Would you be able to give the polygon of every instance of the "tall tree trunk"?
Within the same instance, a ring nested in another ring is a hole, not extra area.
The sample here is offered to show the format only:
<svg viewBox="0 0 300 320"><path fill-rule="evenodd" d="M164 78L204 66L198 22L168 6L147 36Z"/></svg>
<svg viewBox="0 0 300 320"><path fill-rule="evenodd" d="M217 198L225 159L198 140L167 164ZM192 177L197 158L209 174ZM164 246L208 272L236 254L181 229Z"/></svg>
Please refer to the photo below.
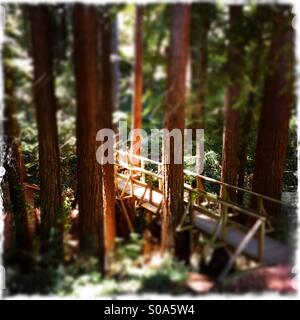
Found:
<svg viewBox="0 0 300 320"><path fill-rule="evenodd" d="M61 14L60 17L59 27L61 34L61 44L60 53L61 57L60 57L62 61L65 61L67 52L67 46L68 38L67 25L68 21L67 20L67 11L68 9L66 5L64 5L66 4L60 5Z"/></svg>
<svg viewBox="0 0 300 320"><path fill-rule="evenodd" d="M111 43L111 52L113 56L112 72L112 76L113 80L112 79L113 87L112 86L113 94L113 104L114 108L113 110L115 111L119 109L119 94L120 72L120 66L118 49L119 45L118 30L118 18L116 14L112 22Z"/></svg>
<svg viewBox="0 0 300 320"><path fill-rule="evenodd" d="M27 53L28 57L32 58L32 44L30 41L30 36L31 38L30 31L30 9L28 6L24 5L22 6L21 7L22 14L23 30L23 36L25 39L26 43L28 43L27 48Z"/></svg>
<svg viewBox="0 0 300 320"><path fill-rule="evenodd" d="M135 37L135 50L134 73L134 87L133 106L132 111L133 119L132 129L136 131L132 136L131 151L133 155L140 155L141 149L141 139L138 133L142 126L142 106L143 84L143 7L137 4L136 9ZM137 165L141 162L133 157L132 162Z"/></svg>
<svg viewBox="0 0 300 320"><path fill-rule="evenodd" d="M191 40L191 46L192 82L192 90L195 97L195 101L192 110L190 119L191 123L191 128L195 129L204 128L204 109L206 85L207 67L207 54L208 56L207 48L208 34L212 19L212 15L215 8L215 4L205 3L201 4L197 3L192 5Z"/></svg>
<svg viewBox="0 0 300 320"><path fill-rule="evenodd" d="M53 240L61 242L61 232L59 225L59 216L61 212L61 202L60 173L58 141L56 118L56 103L54 86L51 29L51 25L49 13L46 5L38 5L30 7L32 42L34 73L34 83L33 87L38 129L39 151L39 166L40 176L42 235L43 239L46 245ZM52 239L53 231L57 232L58 239ZM61 243L57 244L61 248ZM57 248L59 254L60 248Z"/></svg>
<svg viewBox="0 0 300 320"><path fill-rule="evenodd" d="M294 31L292 25L292 17L291 6L283 5L277 5L273 18L274 26L271 46L268 60L269 66L269 70L265 82L262 109L259 124L255 163L253 185L253 191L278 199L281 199L284 170L288 138L290 112L294 102L294 69L295 65L294 50ZM278 215L280 209L278 205L273 205L270 203L266 203L266 208L269 214Z"/></svg>
<svg viewBox="0 0 300 320"><path fill-rule="evenodd" d="M77 153L78 161L77 165L78 187L79 213L79 226L80 246L82 251L94 255L98 257L101 271L104 271L104 245L103 202L102 168L96 159L96 148L97 150L96 135L97 131L101 129L102 125L103 110L100 105L101 94L99 84L102 85L99 78L98 66L99 54L98 56L97 13L96 6L76 4L74 8L73 17L75 64L76 89L77 97L77 121L76 125L77 135Z"/></svg>
<svg viewBox="0 0 300 320"><path fill-rule="evenodd" d="M26 202L24 186L24 182L26 181L26 173L22 151L20 142L19 141L19 127L16 116L16 112L14 96L14 87L13 71L10 66L4 64L5 91L4 128L4 135L6 144L6 148L4 165L7 173L12 213L15 226L16 248L19 251L30 249L29 231L28 226Z"/></svg>
<svg viewBox="0 0 300 320"><path fill-rule="evenodd" d="M196 151L196 174L203 174L200 164L202 159L199 153L201 141L198 141L195 129L204 129L204 106L205 102L206 86L208 55L207 48L208 50L208 34L212 20L212 16L214 13L215 5L210 3L204 3L202 4L196 3L192 5L191 30L191 48L190 48L192 79L192 91L194 98L189 121L190 123L189 127L193 129L193 135L192 135ZM198 190L205 186L205 181L198 176L196 180ZM201 198L199 197L196 202L201 202Z"/></svg>
<svg viewBox="0 0 300 320"><path fill-rule="evenodd" d="M248 97L246 114L245 114L242 127L242 131L240 136L242 140L239 152L239 157L238 180L238 187L240 188L244 188L245 173L247 162L248 147L250 136L250 132L252 124L253 116L253 109L255 101L255 93L251 92ZM241 205L243 202L243 198L244 194L241 190L238 193L238 201Z"/></svg>
<svg viewBox="0 0 300 320"><path fill-rule="evenodd" d="M101 12L99 24L99 63L99 74L102 91L101 92L101 105L100 105L103 116L103 128L113 129L112 118L112 113L114 109L113 100L113 92L112 88L113 84L112 79L112 68L113 64L111 61L111 54L112 50L111 37L112 28L108 8L103 8ZM104 218L104 224L105 246L106 252L112 252L115 246L116 226L115 213L114 164L107 163L103 165L103 196Z"/></svg>
<svg viewBox="0 0 300 320"><path fill-rule="evenodd" d="M247 104L240 135L241 142L239 152L239 157L238 180L238 188L244 188L245 173L247 162L248 147L250 138L250 134L253 120L253 111L256 101L257 93L257 83L259 80L260 71L262 67L261 62L262 58L261 57L263 49L261 43L261 29L256 39L257 44L255 46L253 58L251 80L251 84L256 90L250 92L248 97ZM242 204L243 200L244 193L240 191L238 194L238 202Z"/></svg>
<svg viewBox="0 0 300 320"><path fill-rule="evenodd" d="M241 61L242 55L242 49L239 41L240 37L238 32L242 17L242 6L238 5L231 5L229 8L229 20L230 25L229 34L228 61L228 71L230 75L230 82L226 92L223 137L222 160L222 168L221 181L235 186L237 182L238 138L239 120L239 111L236 106L241 92L241 73L242 65ZM232 200L235 200L237 194L232 190L228 190L228 194ZM225 189L221 187L221 195L224 196Z"/></svg>
<svg viewBox="0 0 300 320"><path fill-rule="evenodd" d="M188 56L190 21L190 6L185 4L174 4L170 6L171 24L171 34L168 58L167 91L165 106L164 123L164 127L170 131L173 129L179 129L183 137L185 113L186 68ZM184 211L183 184L184 184L183 169L183 146L175 146L182 149L182 160L181 164L175 164L174 158L174 154L181 151L174 147L174 139L170 140L170 164L164 163L163 170L163 176L164 180L163 187L163 193L164 201L162 219L162 248L163 252L168 252L175 253L179 259L188 260L189 250L189 240L188 233L176 233L175 230ZM166 163L166 154L167 150L164 148L163 158Z"/></svg>
<svg viewBox="0 0 300 320"><path fill-rule="evenodd" d="M196 116L198 121L196 121L196 129L199 128L204 128L204 106L205 90L206 82L207 60L207 42L208 28L209 27L205 26L201 34L202 44L201 42L200 49L200 58L199 79L195 108L195 112L194 116Z"/></svg>

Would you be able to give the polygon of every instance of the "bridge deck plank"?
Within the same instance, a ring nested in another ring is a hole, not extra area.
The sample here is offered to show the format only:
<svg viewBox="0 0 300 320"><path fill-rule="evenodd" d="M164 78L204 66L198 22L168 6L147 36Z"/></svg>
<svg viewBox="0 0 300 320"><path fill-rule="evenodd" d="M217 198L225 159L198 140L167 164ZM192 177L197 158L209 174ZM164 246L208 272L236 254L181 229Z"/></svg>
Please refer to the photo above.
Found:
<svg viewBox="0 0 300 320"><path fill-rule="evenodd" d="M265 245L263 263L267 265L284 264L291 262L292 256L292 251L288 247L273 239L267 236L265 238ZM195 214L195 224L198 228L204 232L209 235L213 235L217 227L217 221L206 216L201 214ZM244 237L246 233L242 231L236 229L229 226L227 236L227 242L231 248L237 248ZM258 240L252 238L242 253L255 260L257 257ZM221 240L223 235L219 234L218 238Z"/></svg>

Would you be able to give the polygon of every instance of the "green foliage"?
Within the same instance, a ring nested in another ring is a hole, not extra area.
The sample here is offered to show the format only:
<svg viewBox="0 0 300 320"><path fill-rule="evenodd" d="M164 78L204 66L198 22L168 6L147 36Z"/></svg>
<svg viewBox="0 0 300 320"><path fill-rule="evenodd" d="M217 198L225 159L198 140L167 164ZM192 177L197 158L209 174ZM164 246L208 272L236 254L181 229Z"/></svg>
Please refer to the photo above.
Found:
<svg viewBox="0 0 300 320"><path fill-rule="evenodd" d="M283 191L296 191L297 189L298 182L297 175L297 119L296 115L293 115L290 122L290 127L289 142L287 150L286 164L285 167L284 182Z"/></svg>
<svg viewBox="0 0 300 320"><path fill-rule="evenodd" d="M38 293L43 294L84 297L86 294L96 296L135 293L155 292L177 294L185 293L185 288L184 284L187 278L187 268L170 256L157 257L158 262L154 264L146 264L141 256L143 243L142 238L137 234L131 234L130 238L126 241L119 238L118 242L117 249L113 258L114 261L110 269L110 273L104 278L99 275L97 259L93 258L80 257L73 263L69 265L61 265L54 267L50 264L47 268L37 267L33 272L26 274L22 273L17 266L7 269L7 281L10 294L17 293Z"/></svg>
<svg viewBox="0 0 300 320"><path fill-rule="evenodd" d="M124 261L126 265L126 259L130 260L128 261L133 261L139 258L139 257L142 252L142 250L143 240L139 234L135 233L131 233L128 241L126 241L122 239L117 239L117 249L115 255L115 259L118 260ZM121 265L120 264L120 268L123 269Z"/></svg>
<svg viewBox="0 0 300 320"><path fill-rule="evenodd" d="M58 222L62 225L64 232L67 234L71 227L72 223L71 215L72 207L72 202L74 198L73 190L69 188L64 191L63 197L62 210L61 215Z"/></svg>
<svg viewBox="0 0 300 320"><path fill-rule="evenodd" d="M167 255L162 257L157 252L157 264L146 264L141 256L142 252L143 239L137 234L131 234L129 241L125 245L123 240L119 241L117 250L115 256L115 261L111 268L112 278L118 279L118 284L121 283L120 288L125 285L126 281L130 283L134 283L134 286L138 292L170 292L174 294L181 293L184 291L184 287L182 286L185 282L187 277L187 268L181 263L177 261L172 257Z"/></svg>

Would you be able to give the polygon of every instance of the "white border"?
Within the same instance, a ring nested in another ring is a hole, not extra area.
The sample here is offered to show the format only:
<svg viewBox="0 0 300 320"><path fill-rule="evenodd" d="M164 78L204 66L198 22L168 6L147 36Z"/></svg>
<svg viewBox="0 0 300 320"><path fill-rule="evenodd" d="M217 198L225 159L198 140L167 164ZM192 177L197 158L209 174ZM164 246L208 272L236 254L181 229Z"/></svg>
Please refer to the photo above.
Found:
<svg viewBox="0 0 300 320"><path fill-rule="evenodd" d="M4 30L1 25L0 28L0 145L0 168L1 172L3 169L2 165L3 159L3 139L2 141L3 133L3 120L4 102L3 98L4 86L2 70L2 45L4 37ZM3 203L2 190L0 185L0 265L1 267L3 263L2 260L4 240L4 217L3 219L4 212ZM0 301L2 298L3 290L1 289L5 287L5 286L4 282L3 284L4 278L3 278L0 273ZM1 175L0 178L0 182L1 184L2 177Z"/></svg>
<svg viewBox="0 0 300 320"><path fill-rule="evenodd" d="M124 295L110 298L125 299L169 299L176 300L182 298L182 299L209 300L213 299L220 300L228 299L230 300L235 299L242 300L265 299L284 300L295 299L299 299L300 281L299 277L297 275L297 283L298 293L290 295L281 295L277 293L247 294L242 295L228 294L204 294L199 297L183 295L180 298L166 295L142 295L138 296ZM254 2L250 0L206 0L193 1L185 0L178 1L166 0L141 0L137 1L131 0L102 0L78 1L69 0L59 1L51 0L37 1L15 0L6 0L0 5L19 3L30 3L34 4L41 3L50 3L48 4L64 3L69 4L81 2L85 4L92 3L103 4L108 3L115 4L126 3L130 4L137 3L143 4L158 3L173 3L184 2L188 3L197 2L216 2L220 4L250 4ZM296 52L297 62L300 61L300 44L299 46L300 37L299 33L300 29L300 19L298 18L300 15L300 2L296 0L280 0L276 1L268 0L257 0L256 4L269 4L273 3L286 4L293 4L296 15ZM2 134L3 104L3 89L2 62L0 65L0 134ZM297 64L297 113L297 124L300 124L300 114L299 109L300 105L299 98L299 84L298 77L300 69L298 62ZM297 130L297 135L298 143L297 147L298 165L298 171L297 176L299 182L300 175L299 171L300 165L300 130ZM298 248L296 255L295 273L297 271L297 267L299 266L300 256L299 257L300 240L297 236ZM0 27L0 49L2 49L3 32ZM0 243L0 265L2 260L1 254L3 247L3 243ZM0 236L3 231L3 224L0 220ZM3 210L2 203L2 197L0 197L0 209ZM300 188L298 188L298 200L300 200ZM49 299L57 299L60 297L53 297L49 296ZM33 296L32 298L39 299L43 297ZM2 297L2 292L0 289L0 300ZM299 222L298 224L298 237L299 235ZM299 206L298 208L298 219L299 217ZM0 50L0 60L2 59Z"/></svg>

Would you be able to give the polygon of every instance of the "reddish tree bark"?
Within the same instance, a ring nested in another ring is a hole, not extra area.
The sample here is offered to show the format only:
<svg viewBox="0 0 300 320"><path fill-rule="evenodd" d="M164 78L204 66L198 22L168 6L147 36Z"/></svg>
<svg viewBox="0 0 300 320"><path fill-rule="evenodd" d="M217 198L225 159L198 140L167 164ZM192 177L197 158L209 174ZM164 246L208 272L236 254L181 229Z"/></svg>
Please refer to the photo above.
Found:
<svg viewBox="0 0 300 320"><path fill-rule="evenodd" d="M229 9L230 28L229 33L228 62L228 70L230 77L230 82L226 92L223 137L222 160L222 168L221 181L235 186L237 182L238 146L239 115L239 111L236 106L241 92L241 67L242 49L239 40L240 37L238 33L239 28L242 16L242 6L238 5L231 5ZM231 200L235 200L236 196L235 192L232 190L227 190ZM221 195L224 196L224 188L221 188Z"/></svg>
<svg viewBox="0 0 300 320"><path fill-rule="evenodd" d="M273 18L273 36L268 60L269 66L269 72L265 80L263 102L259 124L255 163L253 185L253 191L278 199L280 199L281 195L288 138L290 112L294 102L294 68L295 64L294 51L294 30L291 23L293 18L291 10L291 6L277 5ZM269 214L277 215L279 212L279 207L270 203L266 203L266 208Z"/></svg>
<svg viewBox="0 0 300 320"><path fill-rule="evenodd" d="M99 257L100 271L104 271L104 237L103 214L103 197L102 168L96 159L96 148L97 150L96 135L97 131L102 127L103 110L100 105L101 101L101 91L99 87L100 82L98 69L99 65L97 25L97 10L95 6L78 4L74 6L73 19L75 66L76 87L77 99L77 121L76 125L77 133L77 148L78 164L77 162L79 213L79 226L80 246L82 251Z"/></svg>
<svg viewBox="0 0 300 320"><path fill-rule="evenodd" d="M189 47L190 13L190 6L185 4L175 4L170 6L171 26L171 34L168 57L167 91L164 115L164 127L170 131L175 128L180 130L183 136L185 112L186 69ZM183 175L183 157L182 164L174 164L174 153L180 152L174 147L174 139L170 140L170 164L164 164L163 169L163 176L164 180L163 187L163 193L164 199L162 219L162 251L174 253L180 259L188 260L189 252L189 242L188 233L176 233L175 230L184 211L183 186L184 182ZM164 162L166 155L164 149Z"/></svg>
<svg viewBox="0 0 300 320"><path fill-rule="evenodd" d="M194 101L190 114L190 123L189 127L193 129L193 141L195 141L196 151L197 153L197 147L202 142L197 140L195 129L204 129L205 120L204 119L205 102L207 75L208 53L208 34L214 13L215 9L215 4L207 3L200 4L196 3L192 4L191 31L191 46L190 50L192 79L192 89ZM197 174L203 174L199 165L201 155L196 154L197 160ZM196 182L199 189L205 186L205 181L197 177ZM196 202L201 202L201 198L199 197Z"/></svg>
<svg viewBox="0 0 300 320"><path fill-rule="evenodd" d="M102 127L105 128L113 129L112 114L114 109L113 100L113 87L111 54L112 50L111 38L112 27L109 15L109 11L107 9L103 9L100 16L99 23L99 50L100 48L99 57L99 72L101 88L101 102L100 106L103 117ZM103 165L103 197L104 219L105 248L107 252L113 251L115 246L116 227L115 212L115 204L114 165L108 163Z"/></svg>
<svg viewBox="0 0 300 320"><path fill-rule="evenodd" d="M52 50L51 27L50 17L47 6L43 5L38 5L30 7L32 43L34 74L34 83L33 87L38 129L40 185L41 193L41 220L42 234L43 238L46 243L53 240L50 234L51 230L61 233L59 229L59 215L61 212L61 202L60 173L58 141L56 118L56 104L53 73L53 61Z"/></svg>
<svg viewBox="0 0 300 320"><path fill-rule="evenodd" d="M142 107L143 85L143 7L137 4L136 9L135 37L135 50L134 73L134 83L133 106L132 110L133 120L132 129L137 131L132 135L131 151L133 155L140 155L141 149L140 151L141 139L138 133L139 133L138 129L141 129L142 125ZM137 165L141 162L133 157L132 162Z"/></svg>
<svg viewBox="0 0 300 320"><path fill-rule="evenodd" d="M113 93L113 104L114 108L113 110L115 111L119 109L119 95L120 73L120 66L118 50L119 44L119 39L118 20L118 16L116 15L113 20L112 23L111 30L112 28L111 35L111 53L113 54L112 71L112 75L113 81L112 79L113 87L112 86Z"/></svg>

